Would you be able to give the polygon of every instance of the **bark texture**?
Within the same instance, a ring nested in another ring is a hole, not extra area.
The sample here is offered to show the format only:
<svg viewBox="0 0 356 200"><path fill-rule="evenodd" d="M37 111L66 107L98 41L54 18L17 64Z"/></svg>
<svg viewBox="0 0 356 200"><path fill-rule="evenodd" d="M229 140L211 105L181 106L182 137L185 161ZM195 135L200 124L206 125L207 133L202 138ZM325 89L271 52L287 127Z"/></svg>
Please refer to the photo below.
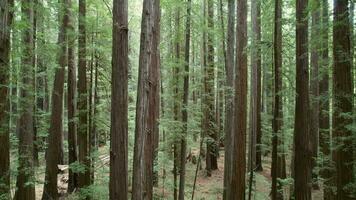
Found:
<svg viewBox="0 0 356 200"><path fill-rule="evenodd" d="M294 194L296 200L307 200L311 199L311 173L312 151L309 125L310 121L309 110L309 89L308 82L309 84L308 49L308 11L307 13L308 0L298 0L296 3L296 72L296 101L295 112L294 143L295 147L294 166Z"/></svg>
<svg viewBox="0 0 356 200"><path fill-rule="evenodd" d="M0 64L0 125L0 189L0 199L6 199L10 197L10 148L9 133L10 129L9 124L9 117L7 113L9 112L9 90L6 86L9 84L10 60L11 42L10 33L12 21L12 14L13 0L6 0L1 2L0 3Z"/></svg>
<svg viewBox="0 0 356 200"><path fill-rule="evenodd" d="M141 28L140 55L139 62L139 79L137 96L136 115L135 140L134 150L133 183L132 200L138 200L153 199L153 161L155 142L154 144L155 137L154 137L157 126L158 115L156 106L159 106L158 91L159 93L159 52L158 47L160 34L159 33L160 28L159 24L160 16L160 0L144 0L143 5Z"/></svg>
<svg viewBox="0 0 356 200"><path fill-rule="evenodd" d="M232 186L231 195L231 199L245 199L245 187L246 159L246 138L247 104L247 55L246 51L247 43L247 0L237 0L237 16L236 39L236 67L235 90L235 116L234 120L235 128L235 136L233 140L233 164L232 173L231 188Z"/></svg>
<svg viewBox="0 0 356 200"><path fill-rule="evenodd" d="M77 104L78 108L78 125L77 129L78 137L78 160L85 169L83 172L78 173L78 187L83 188L89 186L91 182L90 170L91 165L90 163L89 146L88 119L88 112L87 110L88 106L87 97L88 99L87 83L86 70L87 72L86 49L86 0L79 0L79 12L78 29L79 33L78 40L78 100Z"/></svg>
<svg viewBox="0 0 356 200"><path fill-rule="evenodd" d="M271 172L272 176L272 193L271 191L272 200L283 200L282 183L278 180L283 178L283 160L284 158L283 151L281 151L283 143L282 142L283 138L282 131L283 118L282 91L282 0L275 0L275 8L274 31L274 41L273 45L274 51L273 53L274 57L274 98L272 126L273 133L272 144L272 168Z"/></svg>
<svg viewBox="0 0 356 200"><path fill-rule="evenodd" d="M60 21L60 25L58 37L58 43L59 51L57 61L59 66L56 68L52 96L52 106L51 113L50 126L48 140L47 156L46 160L45 181L43 193L42 200L55 200L59 199L58 188L57 183L58 165L58 161L60 158L60 142L62 138L63 130L63 102L64 82L65 68L67 64L67 37L68 19L68 15L67 11L68 9L67 0L61 0L60 3L61 6L58 18Z"/></svg>
<svg viewBox="0 0 356 200"><path fill-rule="evenodd" d="M191 20L191 0L188 0L187 9L186 27L185 38L185 53L184 57L185 61L184 67L185 65L184 72L184 80L183 91L184 89L183 98L182 120L183 122L183 131L181 141L181 156L180 165L181 163L180 171L180 175L179 196L179 200L184 200L185 175L186 169L185 171L186 157L186 149L187 144L186 140L188 132L188 108L189 86L189 70L190 48L190 42L191 26L190 28Z"/></svg>
<svg viewBox="0 0 356 200"><path fill-rule="evenodd" d="M68 6L68 39L67 37L68 43L68 54L67 58L68 58L67 82L68 86L67 87L68 121L68 161L69 165L77 161L78 160L77 141L77 125L76 121L77 109L76 101L77 93L77 80L75 64L75 37L73 36L75 32L74 27L74 19L71 11L72 7L72 0L67 0ZM68 191L69 193L73 192L78 185L78 174L69 169Z"/></svg>
<svg viewBox="0 0 356 200"><path fill-rule="evenodd" d="M332 133L333 141L333 146L335 149L332 156L336 166L336 171L335 184L337 189L336 200L343 200L356 199L350 196L355 192L350 188L346 186L351 183L353 179L353 166L352 162L354 161L352 141L351 137L353 132L346 127L353 123L351 118L346 115L352 115L353 103L353 85L351 60L350 35L350 29L348 4L350 2L346 0L336 0L334 3L333 48L333 56L334 60L333 69L333 113L332 117L333 127Z"/></svg>
<svg viewBox="0 0 356 200"><path fill-rule="evenodd" d="M33 0L25 0L21 2L21 10L23 19L26 23L27 27L22 33L22 43L24 46L21 56L21 67L20 71L21 81L19 107L18 111L20 115L18 123L19 143L19 157L17 181L16 185L17 189L14 200L35 200L34 168L33 157L33 141L34 137L33 130L33 107L35 99L34 92L34 70L33 61L34 57L33 46Z"/></svg>
<svg viewBox="0 0 356 200"><path fill-rule="evenodd" d="M128 67L128 0L115 0L113 10L113 33L112 66L112 89L111 112L111 122L110 145L110 181L109 188L111 200L123 200L127 199L128 185Z"/></svg>
<svg viewBox="0 0 356 200"><path fill-rule="evenodd" d="M226 44L227 48L226 53L226 64L225 68L226 78L226 85L227 85L225 101L225 114L226 112L225 119L225 150L224 186L224 199L230 199L231 189L230 185L232 173L231 168L233 160L232 159L233 154L232 153L232 143L234 135L234 108L233 103L234 103L233 99L234 89L234 70L235 64L234 57L235 31L234 32L235 26L235 0L228 0L228 16L227 39Z"/></svg>

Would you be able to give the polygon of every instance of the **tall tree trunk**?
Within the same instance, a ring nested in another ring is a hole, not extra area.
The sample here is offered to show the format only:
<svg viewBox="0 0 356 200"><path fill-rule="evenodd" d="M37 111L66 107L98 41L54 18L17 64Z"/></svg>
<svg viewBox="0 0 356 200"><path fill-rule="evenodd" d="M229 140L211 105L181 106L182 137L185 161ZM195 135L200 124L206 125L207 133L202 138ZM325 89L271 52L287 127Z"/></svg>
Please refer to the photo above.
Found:
<svg viewBox="0 0 356 200"><path fill-rule="evenodd" d="M19 115L20 113L19 122L19 160L17 180L16 186L18 187L15 196L16 200L35 200L35 186L33 182L34 174L33 151L33 118L34 90L33 77L34 73L33 60L33 22L33 0L25 0L21 2L21 8L23 19L27 26L22 35L23 39L22 42L24 46L21 57L21 65L20 73L21 81L19 107Z"/></svg>
<svg viewBox="0 0 356 200"><path fill-rule="evenodd" d="M68 71L67 80L68 86L67 90L68 96L67 95L68 109L68 164L70 165L78 160L77 143L77 126L76 119L77 109L76 100L77 80L75 64L75 54L74 50L75 38L73 36L75 32L74 27L74 19L71 11L72 7L72 0L67 0L68 6ZM73 192L78 185L78 174L74 173L72 169L69 169L68 192Z"/></svg>
<svg viewBox="0 0 356 200"><path fill-rule="evenodd" d="M37 65L38 51L39 51L38 47L37 36L37 28L38 8L38 0L34 0L34 6L33 13L34 11L33 26L33 47L34 53L33 62L34 70L34 75L33 79L34 79L33 85L34 83L35 102L33 106L34 113L33 122L34 145L33 156L33 161L35 166L39 165L38 155L39 151L39 147L40 143L39 143L37 131L38 131L37 115L38 115L37 109L37 105L36 101L39 94L37 90L37 70L36 70L38 66Z"/></svg>
<svg viewBox="0 0 356 200"><path fill-rule="evenodd" d="M274 59L274 97L273 114L272 127L273 131L272 144L272 171L271 169L272 177L272 200L283 200L282 183L278 180L283 178L283 166L284 152L280 151L282 144L283 135L282 134L283 115L282 86L282 0L275 0L275 8L274 31L274 39L273 44L274 52L273 50Z"/></svg>
<svg viewBox="0 0 356 200"><path fill-rule="evenodd" d="M251 117L250 126L250 139L249 162L250 182L249 199L251 198L253 173L257 165L256 160L257 151L256 147L257 141L257 135L261 135L261 52L260 48L261 36L261 21L260 17L261 15L261 11L260 7L261 3L260 0L256 0L251 2L251 17L252 25L251 23L253 33L252 34L252 39L251 62L251 90L250 99L251 97L250 106L250 119Z"/></svg>
<svg viewBox="0 0 356 200"><path fill-rule="evenodd" d="M123 199L127 199L128 185L128 67L128 0L115 0L113 10L113 26L112 75L112 95L111 106L112 110L111 114L110 153L110 200Z"/></svg>
<svg viewBox="0 0 356 200"><path fill-rule="evenodd" d="M232 173L231 188L232 186L231 195L231 199L245 199L245 184L246 162L246 138L247 104L247 55L246 51L247 43L247 0L237 0L237 16L236 39L236 67L235 90L235 110L234 114L235 116L234 120L235 124L235 136L233 142L233 160Z"/></svg>
<svg viewBox="0 0 356 200"><path fill-rule="evenodd" d="M52 104L50 126L48 139L48 143L47 156L46 161L45 180L43 193L42 200L56 200L59 198L57 184L58 165L58 161L60 156L60 141L62 137L63 131L63 100L64 84L65 68L67 64L67 41L68 17L68 1L66 0L59 1L61 6L59 11L58 18L60 22L59 34L58 35L58 45L59 49L58 62L59 66L60 67L56 68L52 95Z"/></svg>
<svg viewBox="0 0 356 200"><path fill-rule="evenodd" d="M324 181L323 187L324 193L324 200L332 200L333 195L332 188L332 179L331 164L330 131L330 124L329 115L330 111L329 106L330 102L329 81L329 24L328 0L323 0L322 3L322 53L321 51L322 61L320 67L320 73L319 92L320 96L319 111L319 132L320 141L319 139L320 151L322 154L322 164L320 173L321 177Z"/></svg>
<svg viewBox="0 0 356 200"><path fill-rule="evenodd" d="M12 15L13 1L11 0L6 0L0 3L0 65L0 127L0 192L0 199L6 199L10 198L10 142L9 137L10 133L9 120L10 119L8 114L10 107L9 108L10 94L7 85L11 82L9 81L10 69L10 59L11 43L10 32L12 23L13 13Z"/></svg>
<svg viewBox="0 0 356 200"><path fill-rule="evenodd" d="M227 44L226 57L226 64L225 69L227 90L226 88L225 111L225 153L224 176L224 199L226 200L230 199L231 191L231 187L229 187L231 182L232 174L231 167L233 162L232 155L233 157L232 150L233 150L232 143L234 135L234 108L233 103L234 103L233 99L234 83L234 65L235 67L234 58L234 51L235 37L234 33L235 25L235 0L228 0L228 18L227 37L226 46Z"/></svg>
<svg viewBox="0 0 356 200"><path fill-rule="evenodd" d="M183 90L184 88L183 101L182 115L183 127L183 131L181 141L181 157L180 162L181 166L180 169L180 175L179 196L179 200L184 200L184 196L185 176L186 172L185 168L186 158L186 141L188 130L188 108L189 86L189 70L190 48L190 35L191 29L190 25L191 21L191 0L188 0L187 9L186 27L185 40L185 60L184 67L185 65L184 74L184 83Z"/></svg>
<svg viewBox="0 0 356 200"><path fill-rule="evenodd" d="M318 173L315 171L317 166L318 153L319 137L319 62L320 64L319 57L319 52L321 48L321 43L318 38L321 32L320 25L320 0L314 0L314 6L312 13L311 38L311 68L310 72L311 72L310 84L311 100L310 109L311 113L310 118L310 132L312 148L312 169L313 171L312 176L313 186L316 190L318 187Z"/></svg>
<svg viewBox="0 0 356 200"><path fill-rule="evenodd" d="M173 70L174 84L174 101L173 105L174 119L175 122L178 122L179 116L179 105L178 101L179 97L179 83L180 75L179 77L180 69L180 65L179 67L180 59L180 43L178 39L180 31L180 11L179 7L178 7L175 13L175 29L176 33L175 50L175 57L177 65L178 66L175 66ZM178 154L179 149L178 142L175 138L173 146L173 164L174 188L173 190L174 194L173 193L174 200L178 199L178 179L179 159Z"/></svg>
<svg viewBox="0 0 356 200"><path fill-rule="evenodd" d="M153 199L153 168L154 142L154 134L158 118L156 106L159 106L159 102L157 99L159 91L159 49L158 51L159 38L160 0L144 0L143 5L141 32L139 71L139 79L137 96L136 117L135 137L133 169L133 183L132 200L138 200Z"/></svg>
<svg viewBox="0 0 356 200"><path fill-rule="evenodd" d="M336 0L334 3L334 14L333 37L333 56L334 60L333 71L333 127L332 134L334 143L333 146L335 149L333 152L333 160L336 164L336 170L335 185L337 189L336 200L342 200L355 199L351 197L353 193L352 189L347 189L346 186L352 182L353 172L353 163L352 131L346 127L353 123L350 117L344 116L348 113L351 114L353 106L353 87L351 59L350 38L350 32L345 30L350 30L348 4L349 6L348 0Z"/></svg>
<svg viewBox="0 0 356 200"><path fill-rule="evenodd" d="M86 0L79 0L79 18L78 23L79 27L78 29L79 33L78 42L78 108L79 114L78 127L78 144L79 148L78 157L79 162L85 167L84 171L78 174L78 187L82 188L90 185L90 167L91 167L89 155L90 155L89 148L88 120L87 102L88 94L87 88L86 67L87 64L86 59Z"/></svg>
<svg viewBox="0 0 356 200"><path fill-rule="evenodd" d="M206 84L205 93L207 100L205 105L206 109L206 121L205 119L206 127L206 132L205 136L207 137L207 144L206 165L207 175L211 177L211 170L215 170L218 169L217 162L218 149L217 142L218 138L217 137L216 123L214 103L215 94L214 93L215 78L214 61L214 46L213 42L214 42L212 31L214 28L214 5L212 0L208 0L208 5L207 3L208 11L208 25L209 31L207 35L207 66L205 80L206 78Z"/></svg>
<svg viewBox="0 0 356 200"><path fill-rule="evenodd" d="M311 199L311 167L312 157L311 140L309 126L309 89L308 85L309 81L308 52L308 11L307 13L308 0L300 0L296 2L296 78L296 97L295 116L294 139L295 150L294 171L295 175L294 177L295 199L298 200L307 200Z"/></svg>

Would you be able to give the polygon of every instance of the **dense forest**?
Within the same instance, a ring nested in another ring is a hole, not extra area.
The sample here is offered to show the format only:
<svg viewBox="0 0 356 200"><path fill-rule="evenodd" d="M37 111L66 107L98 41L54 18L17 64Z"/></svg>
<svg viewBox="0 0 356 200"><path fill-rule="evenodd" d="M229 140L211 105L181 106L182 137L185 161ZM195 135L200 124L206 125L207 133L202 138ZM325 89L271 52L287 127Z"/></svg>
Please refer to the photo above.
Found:
<svg viewBox="0 0 356 200"><path fill-rule="evenodd" d="M152 200L156 199L227 200L356 200L356 119L355 0L98 0L0 0L0 200L48 200L69 199Z"/></svg>

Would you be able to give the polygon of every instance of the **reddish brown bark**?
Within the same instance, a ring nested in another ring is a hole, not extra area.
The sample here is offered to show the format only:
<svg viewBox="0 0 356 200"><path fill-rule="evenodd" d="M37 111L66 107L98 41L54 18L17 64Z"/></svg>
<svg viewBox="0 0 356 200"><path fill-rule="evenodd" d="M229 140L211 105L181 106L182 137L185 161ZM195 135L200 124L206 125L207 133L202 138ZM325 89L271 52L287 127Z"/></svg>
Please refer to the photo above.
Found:
<svg viewBox="0 0 356 200"><path fill-rule="evenodd" d="M188 108L189 86L189 70L190 48L190 42L191 26L190 28L191 20L191 0L188 0L187 9L187 13L185 39L185 54L184 59L185 62L184 67L185 65L184 72L184 84L183 88L184 92L183 97L182 120L183 124L183 129L181 141L181 153L180 158L181 156L180 162L181 166L180 167L180 173L179 196L179 200L184 200L184 196L185 194L184 190L185 184L185 177L186 171L185 167L186 159L186 140L188 132Z"/></svg>
<svg viewBox="0 0 356 200"><path fill-rule="evenodd" d="M0 199L5 199L10 198L10 158L9 123L9 117L7 113L9 110L9 97L10 95L7 86L9 83L10 61L10 54L11 48L10 37L10 33L12 21L12 14L13 0L4 0L0 5L0 66L0 127L0 192Z"/></svg>
<svg viewBox="0 0 356 200"><path fill-rule="evenodd" d="M33 48L33 0L25 0L21 2L21 11L23 15L23 20L27 22L28 26L22 33L23 38L22 42L24 46L21 56L21 66L20 73L21 81L19 107L19 111L20 115L18 123L19 139L19 160L17 180L16 184L17 188L15 195L16 200L35 200L35 185L33 184L34 174L33 151L33 107L35 98L34 96L33 79L34 75L33 56L34 55Z"/></svg>
<svg viewBox="0 0 356 200"><path fill-rule="evenodd" d="M347 185L353 182L353 166L352 162L354 161L353 150L352 131L346 127L352 124L352 118L345 116L348 114L352 114L353 108L353 84L351 60L350 32L345 30L350 30L348 3L350 1L344 0L336 0L334 3L333 48L333 56L334 60L333 69L333 113L332 117L333 125L332 136L334 141L333 146L335 149L332 156L336 166L336 170L335 185L337 189L336 200L343 200L356 199L350 196L355 192L350 188L348 189Z"/></svg>
<svg viewBox="0 0 356 200"><path fill-rule="evenodd" d="M324 182L323 188L324 192L324 200L332 200L333 195L332 188L332 182L331 161L330 134L330 126L329 113L330 111L329 106L330 102L329 87L329 32L329 15L328 8L329 8L327 0L323 0L322 3L322 53L321 51L322 61L320 67L320 76L321 76L319 84L320 103L319 104L319 133L320 151L322 154L322 160L320 174Z"/></svg>
<svg viewBox="0 0 356 200"><path fill-rule="evenodd" d="M79 33L78 40L78 103L77 101L78 108L78 112L79 117L77 130L78 136L78 159L80 163L85 167L85 171L78 174L78 187L83 188L89 186L91 182L90 170L91 165L90 162L89 142L88 123L87 99L88 97L87 85L86 70L87 66L86 55L86 18L86 0L79 0L79 12L78 29Z"/></svg>
<svg viewBox="0 0 356 200"><path fill-rule="evenodd" d="M231 199L245 199L245 189L246 157L246 138L247 104L247 55L246 51L247 41L247 0L237 0L237 16L236 39L236 67L235 90L235 117L234 121L235 127L235 136L233 140L233 152L232 150L233 158L232 174L231 187Z"/></svg>
<svg viewBox="0 0 356 200"><path fill-rule="evenodd" d="M58 61L59 66L60 67L56 68L52 95L52 104L50 126L48 140L48 144L47 155L46 162L45 181L43 193L42 200L55 200L59 198L58 192L57 181L58 167L57 167L60 156L60 142L62 138L63 130L63 103L64 81L65 68L67 64L67 34L68 22L67 3L69 3L64 0L62 0L59 15L60 25L58 37L58 44L60 51L59 50Z"/></svg>
<svg viewBox="0 0 356 200"><path fill-rule="evenodd" d="M311 172L312 151L310 142L311 140L309 126L310 121L309 110L309 89L308 82L309 84L308 49L308 14L307 10L308 0L298 0L296 3L296 18L297 22L296 27L296 97L295 116L294 139L295 150L294 163L294 182L295 200L307 200L311 199Z"/></svg>
<svg viewBox="0 0 356 200"><path fill-rule="evenodd" d="M71 0L67 0L68 6L68 53L68 70L67 79L68 89L67 93L68 93L67 99L68 107L68 161L69 165L77 161L78 157L77 146L77 125L75 117L76 117L77 109L76 101L77 81L75 63L75 54L74 49L75 41L75 37L73 37L74 33L74 20L71 12L72 4ZM69 169L68 192L73 192L78 185L78 174Z"/></svg>
<svg viewBox="0 0 356 200"><path fill-rule="evenodd" d="M212 31L214 28L214 6L212 0L207 0L208 13L207 18L208 16L208 27L211 31L207 32L207 58L206 73L204 77L206 80L205 93L206 97L205 108L206 109L205 130L206 131L205 135L207 138L207 144L206 165L207 175L211 177L211 171L218 169L217 163L218 149L217 141L218 141L217 135L216 124L216 120L214 104L215 100L215 91L214 86L215 82L214 57L214 52L213 35Z"/></svg>
<svg viewBox="0 0 356 200"><path fill-rule="evenodd" d="M128 0L115 0L113 10L113 29L112 80L111 121L110 146L110 183L109 187L111 200L122 199L127 199L128 185L128 67Z"/></svg>
<svg viewBox="0 0 356 200"><path fill-rule="evenodd" d="M157 93L159 93L159 52L158 48L159 40L160 0L144 0L143 7L141 29L140 55L139 62L139 80L137 96L136 118L133 172L133 183L132 200L138 200L153 199L153 161L155 144L154 143L154 133L157 125L158 115L156 106L159 106L159 101Z"/></svg>
<svg viewBox="0 0 356 200"><path fill-rule="evenodd" d="M281 183L279 180L283 178L283 168L285 167L283 163L284 158L283 151L280 150L283 144L282 141L283 137L282 132L283 117L282 96L282 22L282 0L275 0L275 8L274 31L274 53L273 51L274 59L274 100L273 111L272 128L273 132L272 145L272 168L271 172L272 178L272 190L271 192L272 200L283 200L283 195Z"/></svg>

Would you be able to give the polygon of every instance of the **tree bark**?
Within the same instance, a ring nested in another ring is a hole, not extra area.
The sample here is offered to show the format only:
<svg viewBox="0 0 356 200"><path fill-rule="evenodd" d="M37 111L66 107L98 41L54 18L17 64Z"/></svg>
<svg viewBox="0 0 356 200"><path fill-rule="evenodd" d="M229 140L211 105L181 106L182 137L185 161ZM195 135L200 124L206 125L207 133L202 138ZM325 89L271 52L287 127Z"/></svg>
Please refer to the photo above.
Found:
<svg viewBox="0 0 356 200"><path fill-rule="evenodd" d="M308 52L308 14L307 10L308 0L298 0L296 3L296 76L296 97L295 116L294 139L295 150L294 171L295 175L294 177L295 199L298 200L307 200L311 199L311 175L312 171L311 168L312 156L311 141L309 125L310 121L309 110L309 89L308 85L309 81Z"/></svg>
<svg viewBox="0 0 356 200"><path fill-rule="evenodd" d="M132 200L138 200L153 199L153 168L154 142L154 133L157 125L158 115L156 106L159 106L159 100L157 99L159 91L159 52L158 48L159 40L160 0L144 0L143 7L141 29L141 34L139 66L139 79L137 97L136 118L134 154L133 179L133 183Z"/></svg>
<svg viewBox="0 0 356 200"><path fill-rule="evenodd" d="M282 132L283 117L282 82L282 0L275 0L275 8L274 31L274 39L273 44L274 52L273 50L274 59L274 100L273 111L272 128L273 132L272 143L272 168L271 172L272 176L272 190L271 192L272 200L283 200L282 183L278 180L283 178L283 169L284 165L282 160L284 159L283 151L280 151L283 145L282 141L283 137Z"/></svg>
<svg viewBox="0 0 356 200"><path fill-rule="evenodd" d="M63 129L63 102L64 82L65 68L67 64L67 41L68 17L68 2L64 0L59 1L61 6L59 11L58 18L60 22L60 25L58 37L58 45L59 49L58 62L59 66L60 67L56 68L52 95L52 109L49 132L48 141L47 156L46 161L45 180L43 193L42 200L55 200L59 199L57 183L58 165L58 161L60 158L60 140L62 139Z"/></svg>
<svg viewBox="0 0 356 200"><path fill-rule="evenodd" d="M78 100L77 104L79 113L78 112L79 117L77 130L78 134L78 147L79 145L78 159L85 169L83 172L78 173L78 187L83 188L89 186L91 182L90 179L90 166L91 168L90 159L89 145L88 122L87 100L88 96L87 85L86 70L87 66L86 57L86 0L79 0L79 18L78 23L79 27L78 29L79 33L78 40Z"/></svg>
<svg viewBox="0 0 356 200"><path fill-rule="evenodd" d="M9 90L6 86L10 83L9 78L10 73L10 69L11 35L11 28L13 15L12 10L14 1L10 0L5 0L0 3L0 65L0 127L0 193L0 199L5 199L10 198L10 138L9 115L6 113L9 112L9 105L10 95Z"/></svg>
<svg viewBox="0 0 356 200"><path fill-rule="evenodd" d="M20 89L19 112L20 115L18 124L19 126L19 160L17 180L16 186L18 187L15 195L16 200L35 200L35 186L33 182L34 178L33 148L33 140L34 136L33 131L33 106L35 98L34 96L33 79L34 72L33 59L34 52L33 51L33 18L33 0L25 0L21 2L21 9L23 20L27 22L28 26L22 33L23 38L22 42L24 46L21 57L20 81L21 85Z"/></svg>
<svg viewBox="0 0 356 200"><path fill-rule="evenodd" d="M330 110L329 106L330 102L329 81L329 26L329 14L328 10L329 8L327 0L323 0L322 3L322 50L321 54L322 58L322 62L320 64L320 73L319 92L320 96L319 107L319 124L320 150L322 154L322 164L320 173L321 177L324 181L323 184L324 196L324 200L332 200L333 195L332 188L332 179L331 164L330 131L330 123L329 116Z"/></svg>
<svg viewBox="0 0 356 200"><path fill-rule="evenodd" d="M349 4L347 0L336 0L334 3L334 14L333 37L333 56L334 60L333 69L333 113L332 117L333 123L333 127L332 134L334 143L333 160L336 164L336 170L335 185L337 189L336 200L344 200L355 199L351 196L354 192L351 188L347 189L346 185L352 183L353 171L353 160L352 131L346 127L352 123L352 119L346 116L347 114L352 114L353 102L353 85L352 72L351 59L350 36L350 32L345 30L350 30L349 15L348 6Z"/></svg>
<svg viewBox="0 0 356 200"><path fill-rule="evenodd" d="M184 67L185 65L184 74L184 84L183 88L184 92L183 97L182 120L183 124L183 131L181 141L181 154L180 165L181 163L180 171L180 175L179 196L179 200L184 200L185 173L187 171L185 170L186 166L185 167L186 159L186 140L188 132L188 108L189 86L189 70L190 48L190 35L191 29L190 25L191 21L191 0L188 0L187 9L186 27L185 40L185 60Z"/></svg>
<svg viewBox="0 0 356 200"><path fill-rule="evenodd" d="M225 153L224 176L224 199L230 199L231 191L231 187L229 187L231 182L232 174L231 167L233 162L232 157L233 156L232 151L233 150L232 143L234 135L234 108L233 103L234 103L233 99L234 83L234 65L235 67L234 58L234 46L235 38L234 34L235 24L234 19L235 21L235 0L228 0L228 18L227 37L226 46L227 44L226 57L226 64L225 69L227 90L226 88L225 111L226 115L225 116Z"/></svg>
<svg viewBox="0 0 356 200"><path fill-rule="evenodd" d="M115 0L113 10L113 26L112 75L112 84L111 117L110 150L110 200L123 199L127 199L128 185L128 67L128 0Z"/></svg>
<svg viewBox="0 0 356 200"><path fill-rule="evenodd" d="M207 63L206 74L204 78L206 79L206 85L205 89L206 101L205 107L206 111L206 121L205 119L206 127L206 131L205 135L207 138L207 144L206 165L207 175L211 177L211 171L218 169L217 162L218 149L217 140L218 140L217 136L216 123L214 103L215 94L214 89L215 82L214 57L214 52L213 35L211 32L214 28L214 5L212 0L207 0L208 14L208 29L210 30L207 34Z"/></svg>
<svg viewBox="0 0 356 200"><path fill-rule="evenodd" d="M67 74L68 82L68 89L67 93L68 93L67 99L68 103L68 164L70 165L78 160L77 143L77 124L76 122L77 108L76 102L77 80L75 64L75 54L74 50L75 38L73 36L75 32L74 27L74 19L71 11L72 5L72 0L67 0L68 6L68 66ZM78 185L78 174L73 172L73 170L69 169L68 191L69 193L73 192Z"/></svg>
<svg viewBox="0 0 356 200"><path fill-rule="evenodd" d="M236 40L236 67L235 90L235 116L234 120L235 124L235 136L233 140L233 160L232 173L231 188L232 186L231 195L231 199L245 199L245 184L246 162L246 139L247 95L247 55L246 51L247 43L247 0L237 0L237 15Z"/></svg>
<svg viewBox="0 0 356 200"><path fill-rule="evenodd" d="M311 38L311 67L310 74L311 78L310 82L311 102L310 107L311 105L310 128L310 132L312 147L312 168L313 172L312 174L313 188L318 189L318 173L314 170L317 166L318 153L319 137L319 62L320 64L319 56L319 52L321 48L321 42L319 42L319 34L321 33L320 24L320 0L314 0L314 6L312 13Z"/></svg>

